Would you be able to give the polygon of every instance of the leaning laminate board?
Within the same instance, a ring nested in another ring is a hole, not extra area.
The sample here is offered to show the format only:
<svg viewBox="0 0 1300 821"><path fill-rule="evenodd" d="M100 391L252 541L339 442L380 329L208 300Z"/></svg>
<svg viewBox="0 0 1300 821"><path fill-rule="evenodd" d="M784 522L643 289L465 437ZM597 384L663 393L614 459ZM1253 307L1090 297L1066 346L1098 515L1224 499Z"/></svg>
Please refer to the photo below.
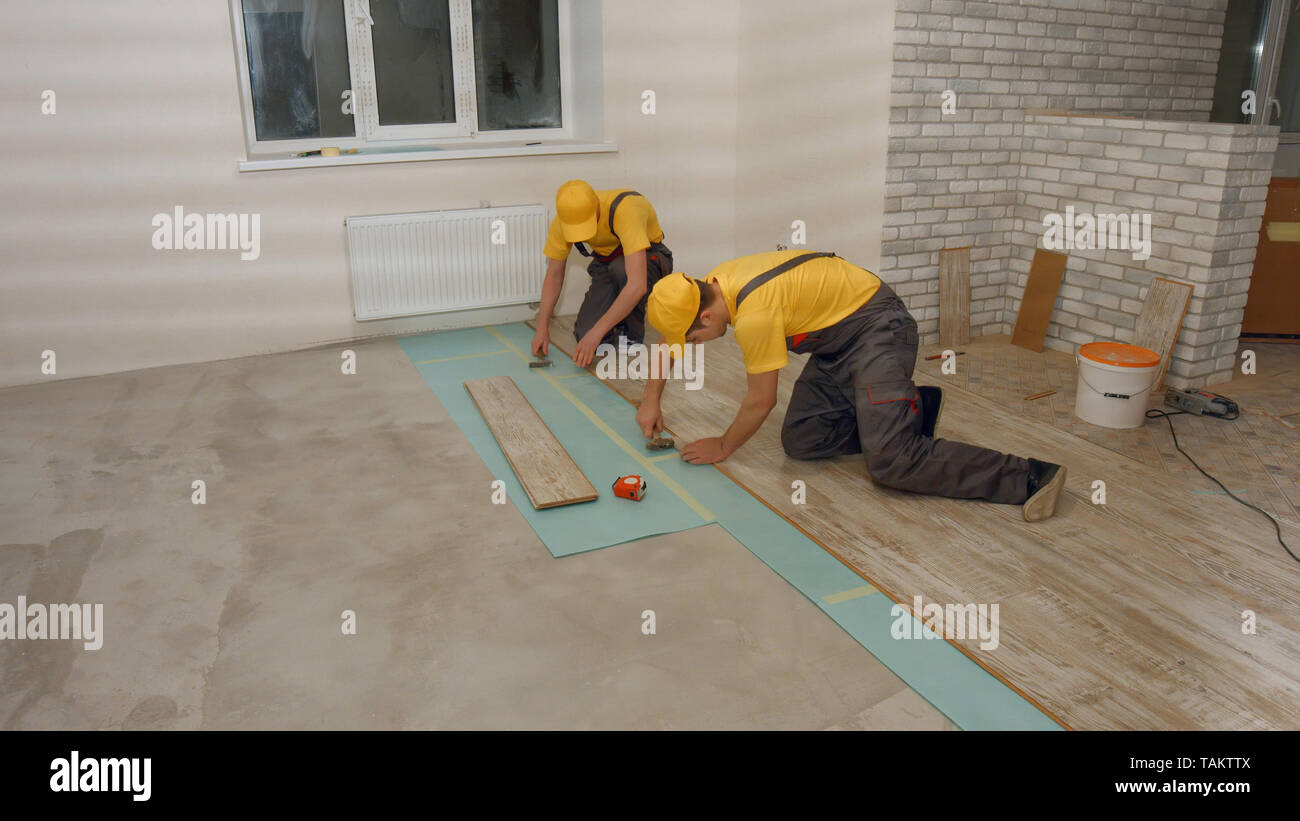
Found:
<svg viewBox="0 0 1300 821"><path fill-rule="evenodd" d="M1193 289L1191 285L1157 277L1153 278L1136 324L1133 344L1153 351L1161 356L1160 374L1154 389L1158 391L1163 383L1164 375L1168 367L1172 349L1179 334Z"/></svg>
<svg viewBox="0 0 1300 821"><path fill-rule="evenodd" d="M1044 341L1068 258L1064 255L1036 248L1011 339L1012 343L1033 351L1042 351Z"/></svg>
<svg viewBox="0 0 1300 821"><path fill-rule="evenodd" d="M464 384L535 508L540 509L594 500L599 497L597 491L526 399L509 376L467 380Z"/></svg>
<svg viewBox="0 0 1300 821"><path fill-rule="evenodd" d="M939 324L939 342L945 347L968 344L970 340L970 248L943 249L939 253L939 293L940 301Z"/></svg>

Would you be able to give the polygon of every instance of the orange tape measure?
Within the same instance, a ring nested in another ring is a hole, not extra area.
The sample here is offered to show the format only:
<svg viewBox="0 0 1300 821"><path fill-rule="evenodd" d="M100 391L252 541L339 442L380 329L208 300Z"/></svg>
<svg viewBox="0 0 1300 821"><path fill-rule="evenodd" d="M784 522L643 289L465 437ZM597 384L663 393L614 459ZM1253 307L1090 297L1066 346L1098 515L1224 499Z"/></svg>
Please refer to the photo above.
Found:
<svg viewBox="0 0 1300 821"><path fill-rule="evenodd" d="M641 501L647 489L647 483L638 475L619 476L612 485L615 496L635 501Z"/></svg>

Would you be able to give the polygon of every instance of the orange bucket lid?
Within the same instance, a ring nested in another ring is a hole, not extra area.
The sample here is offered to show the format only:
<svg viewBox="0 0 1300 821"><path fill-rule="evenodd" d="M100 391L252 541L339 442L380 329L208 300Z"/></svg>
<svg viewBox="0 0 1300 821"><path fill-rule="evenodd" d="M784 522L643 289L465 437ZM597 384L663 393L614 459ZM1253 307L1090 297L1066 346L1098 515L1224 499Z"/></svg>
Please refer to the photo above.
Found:
<svg viewBox="0 0 1300 821"><path fill-rule="evenodd" d="M1093 361L1113 366L1139 368L1157 366L1162 358L1155 352L1145 348L1131 344L1115 342L1094 342L1082 345L1079 349L1079 355Z"/></svg>

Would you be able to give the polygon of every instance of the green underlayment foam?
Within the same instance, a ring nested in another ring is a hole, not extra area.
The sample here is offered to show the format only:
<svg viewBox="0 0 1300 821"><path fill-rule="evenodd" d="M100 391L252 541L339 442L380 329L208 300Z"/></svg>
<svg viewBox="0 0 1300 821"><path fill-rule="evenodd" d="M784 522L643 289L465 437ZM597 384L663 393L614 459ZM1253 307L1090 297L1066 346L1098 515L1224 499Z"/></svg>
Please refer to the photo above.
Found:
<svg viewBox="0 0 1300 821"><path fill-rule="evenodd" d="M940 638L896 640L891 635L893 601L713 467L692 466L676 458L658 459L644 450L644 439L635 423L633 409L620 396L551 347L552 366L541 370L526 367L532 330L521 323L408 337L398 342L496 478L503 481L509 497L554 556L560 557L717 522L756 556L806 596L873 655L963 730L1060 729L1058 724ZM597 501L535 511L462 383L467 379L509 375L600 493ZM616 498L610 489L615 477L639 473L648 483L646 498L639 503ZM914 619L912 635L933 634Z"/></svg>

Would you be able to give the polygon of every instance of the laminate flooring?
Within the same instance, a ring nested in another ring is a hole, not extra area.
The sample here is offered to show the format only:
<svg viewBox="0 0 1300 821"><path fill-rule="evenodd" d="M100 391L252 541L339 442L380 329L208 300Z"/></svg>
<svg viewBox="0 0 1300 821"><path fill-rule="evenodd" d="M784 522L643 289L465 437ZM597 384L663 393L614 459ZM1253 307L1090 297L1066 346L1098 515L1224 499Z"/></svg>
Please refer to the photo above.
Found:
<svg viewBox="0 0 1300 821"><path fill-rule="evenodd" d="M1018 507L909 494L873 485L859 456L813 462L788 459L778 442L782 411L804 357L794 356L780 377L778 409L747 444L718 467L881 590L910 609L914 595L938 604L999 604L1001 637L995 649L981 649L977 638L950 639L960 650L1071 729L1195 729L1300 728L1300 567L1282 553L1263 517L1221 496L1191 494L1182 478L1027 416L938 375L938 362L918 364L917 383L943 385L946 401L938 435L1067 464L1070 476L1055 518L1037 524L1024 523ZM730 335L705 346L703 391L686 391L682 383L671 383L664 397L664 422L680 444L725 431L746 388L739 352ZM566 352L574 347L570 319L556 319L551 341ZM640 400L639 382L607 380L631 403ZM1291 544L1300 543L1300 525L1283 520L1283 533ZM791 487L796 480L806 483L806 504L796 504ZM1243 612L1255 614L1255 633L1243 633ZM1096 504L1098 483L1104 483L1106 503Z"/></svg>
<svg viewBox="0 0 1300 821"><path fill-rule="evenodd" d="M534 507L541 509L595 500L598 496L597 491L508 375L465 381L465 386L515 473Z"/></svg>

